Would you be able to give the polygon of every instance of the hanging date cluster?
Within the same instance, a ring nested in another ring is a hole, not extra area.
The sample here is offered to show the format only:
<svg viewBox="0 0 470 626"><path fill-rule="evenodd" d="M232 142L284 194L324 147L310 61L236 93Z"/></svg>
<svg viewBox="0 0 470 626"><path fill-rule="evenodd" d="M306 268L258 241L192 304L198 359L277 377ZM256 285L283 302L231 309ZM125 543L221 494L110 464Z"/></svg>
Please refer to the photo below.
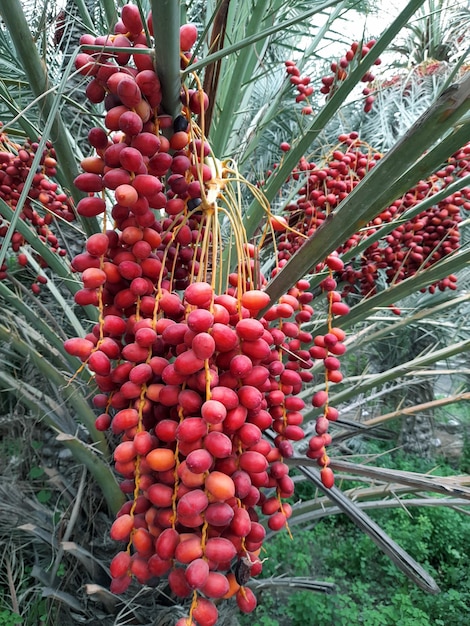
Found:
<svg viewBox="0 0 470 626"><path fill-rule="evenodd" d="M193 119L207 106L207 97L200 88L182 90L181 114L172 120L161 109L162 94L158 77L148 55L142 53L147 45L139 10L126 4L114 34L100 38L83 37L87 51L77 55L77 70L91 78L86 94L94 102L105 102L104 127L91 128L88 139L95 152L85 159L75 185L88 195L76 206L80 216L102 219L104 229L88 238L85 251L72 260L74 270L81 273L83 287L75 296L77 304L96 306L100 319L86 337L69 339L64 346L92 372L99 391L93 401L99 412L95 425L120 439L114 451L115 467L128 498L111 528L111 537L124 545L111 563L112 591L123 593L133 580L148 584L165 575L175 596L191 599L188 617L177 624L208 626L217 622L216 599L234 597L242 612L251 612L257 600L246 582L263 569L260 552L266 532L263 519L272 531L287 527L292 508L286 501L295 491L285 459L293 455L293 443L303 438L302 420L305 404L298 394L311 379L312 359L307 348L314 338L301 328L313 315L308 281L300 280L276 303L262 290L267 281L256 268L256 249L244 238L242 217L228 199L222 213L229 214L238 269L229 271L220 229L219 204L231 173L212 156L209 144ZM191 24L181 28L181 57L184 65L197 33Z"/></svg>
<svg viewBox="0 0 470 626"><path fill-rule="evenodd" d="M36 231L40 241L54 253L64 257L66 252L60 246L58 238L53 230L53 221L55 217L71 222L75 219L71 200L59 188L57 183L52 180L56 173L57 164L55 151L51 144L47 142L40 159L38 168L32 179L30 188L22 203L19 219ZM0 133L0 197L14 212L24 191L25 183L30 173L31 167L39 147L38 143L27 140L21 145L15 142L5 133ZM8 275L24 268L28 269L31 263L22 247L28 245L24 235L17 228L12 234L7 255L16 258L16 264L4 262L0 268L0 280L6 279ZM39 293L41 284L47 280L43 274L39 274L33 269L31 291L35 294ZM4 240L10 228L10 221L0 216L0 249L4 244ZM31 252L32 257L42 269L47 267L47 262L35 252Z"/></svg>
<svg viewBox="0 0 470 626"><path fill-rule="evenodd" d="M411 215L415 207L468 173L470 145L466 144L437 172L419 183L382 212L365 228L347 240L336 252L341 256L348 254L350 259L344 266L335 270L334 274L343 297L353 293L366 297L372 296L385 286L398 283L422 270L430 267L456 250L460 244L459 224L470 207L470 188L466 187L438 201L432 206ZM364 177L380 160L382 155L360 140L357 133L339 136L340 143L322 166L303 158L293 176L293 180L301 182L296 200L285 207L284 220L291 230L284 229L277 239L278 255L281 261L287 261L304 242L306 237L311 236L327 217L349 194ZM456 275L450 275L426 287L430 292L456 288ZM356 246L364 244L370 237L372 242L357 256L352 255ZM325 269L323 264L312 269L312 274Z"/></svg>

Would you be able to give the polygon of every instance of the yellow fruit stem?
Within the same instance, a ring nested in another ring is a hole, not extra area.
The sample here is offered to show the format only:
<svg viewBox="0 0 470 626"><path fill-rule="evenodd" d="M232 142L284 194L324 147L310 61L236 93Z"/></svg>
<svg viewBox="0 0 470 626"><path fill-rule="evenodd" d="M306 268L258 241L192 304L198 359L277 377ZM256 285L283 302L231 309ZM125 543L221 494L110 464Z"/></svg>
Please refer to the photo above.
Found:
<svg viewBox="0 0 470 626"><path fill-rule="evenodd" d="M201 203L194 212L202 212L206 218L204 238L201 247L203 251L207 251L207 260L204 264L202 257L200 262L202 267L200 273L217 291L224 292L228 285L221 284L223 274L218 268L222 255L223 245L219 219L222 215L228 219L231 231L229 241L225 243L230 251L234 241L237 256L238 266L242 273L239 282L238 293L243 293L247 279L247 273L252 283L250 260L246 253L244 244L248 244L243 222L241 204L241 182L249 186L261 198L263 194L238 175L234 162L231 168L217 160L213 154L209 157L204 158L204 144L205 140L203 115L200 128L189 116L189 133L194 147L197 138L201 141L201 149L194 163L201 190ZM210 167L212 175L211 181L203 182L203 164ZM201 99L203 95L202 86L197 76L194 76ZM228 182L237 183L237 189L235 194ZM226 176L231 173L235 173L234 178L230 180ZM212 245L212 255L209 262L209 251ZM206 243L211 234L212 242ZM195 148L193 153L188 153L189 158L194 154ZM209 281L209 269L211 270Z"/></svg>
<svg viewBox="0 0 470 626"><path fill-rule="evenodd" d="M209 523L205 520L202 527L201 532L201 545L204 555L207 539L207 534Z"/></svg>
<svg viewBox="0 0 470 626"><path fill-rule="evenodd" d="M289 536L291 540L293 540L293 536L288 523L286 514L285 513L281 496L280 497L280 492L278 486L276 489L276 496L278 500L279 504L279 508L280 512L284 514L286 518L285 523L285 527Z"/></svg>
<svg viewBox="0 0 470 626"><path fill-rule="evenodd" d="M175 479L173 492L172 499L172 516L171 521L173 530L176 526L177 516L177 501L178 497L177 494L180 480L179 482L178 469L180 464L179 455L179 447L178 440L176 440L175 451L174 450L175 468L173 474ZM184 419L184 415L183 408L178 404L178 416L181 424ZM186 387L183 385L183 389Z"/></svg>
<svg viewBox="0 0 470 626"><path fill-rule="evenodd" d="M141 463L142 459L141 455L137 455L135 460L134 481L133 500L129 515L133 518L134 516L138 498L140 494ZM144 430L143 425L143 409L145 405L145 401L147 386L144 382L142 386L139 399L138 418L138 422L136 428L136 433L140 433ZM132 538L135 530L133 527L127 547L127 551L130 553L132 542ZM149 356L147 359L147 363L151 355L151 351L149 348Z"/></svg>
<svg viewBox="0 0 470 626"><path fill-rule="evenodd" d="M189 616L187 619L187 623L189 626L193 623L192 618L193 613L197 605L198 597L198 595L197 590L193 590L192 600L189 612Z"/></svg>
<svg viewBox="0 0 470 626"><path fill-rule="evenodd" d="M211 381L210 370L209 359L205 359L204 363L205 377L205 392L206 400L210 400L212 395L211 390Z"/></svg>

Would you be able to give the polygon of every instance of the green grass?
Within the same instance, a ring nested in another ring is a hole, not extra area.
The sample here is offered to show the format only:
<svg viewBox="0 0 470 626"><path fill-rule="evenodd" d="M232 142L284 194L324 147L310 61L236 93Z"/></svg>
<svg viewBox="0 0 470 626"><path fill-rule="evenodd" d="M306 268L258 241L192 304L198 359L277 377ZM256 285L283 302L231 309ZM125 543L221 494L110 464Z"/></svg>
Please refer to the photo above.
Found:
<svg viewBox="0 0 470 626"><path fill-rule="evenodd" d="M470 518L458 511L442 508L414 508L410 511L400 509L372 512L371 517L434 577L441 589L439 595L429 595L414 586L368 538L343 516L327 517L310 529L293 528L293 540L283 531L266 542L265 562L262 576L310 576L316 580L335 582L336 592L330 595L307 591L265 591L260 594L258 607L253 615L241 618L242 626L305 626L307 617L309 626L359 626L459 626L470 621L470 566L466 547L470 544ZM426 467L425 463L400 456L394 459L398 468L424 471ZM441 465L437 473L445 475L452 472L452 468Z"/></svg>
<svg viewBox="0 0 470 626"><path fill-rule="evenodd" d="M254 624L268 626L304 626L306 615L312 616L309 626L322 626L360 624L371 626L417 625L424 626L428 624L458 626L470 620L470 570L465 547L470 543L470 520L455 511L432 509L414 512L411 518L406 511L399 510L375 516L386 531L396 540L434 576L441 588L440 595L431 596L413 586L376 547L371 540L358 531L351 523L338 519L325 520L311 530L295 530L293 542L284 532L267 543L263 576L278 575L286 572L292 575L310 575L317 579L336 583L336 593L328 595L307 591L263 593L254 616L241 619L243 625Z"/></svg>
<svg viewBox="0 0 470 626"><path fill-rule="evenodd" d="M447 423L451 419L456 419L464 425L466 426L470 425L470 405L466 402L457 402L441 407L436 408L435 417L437 423Z"/></svg>

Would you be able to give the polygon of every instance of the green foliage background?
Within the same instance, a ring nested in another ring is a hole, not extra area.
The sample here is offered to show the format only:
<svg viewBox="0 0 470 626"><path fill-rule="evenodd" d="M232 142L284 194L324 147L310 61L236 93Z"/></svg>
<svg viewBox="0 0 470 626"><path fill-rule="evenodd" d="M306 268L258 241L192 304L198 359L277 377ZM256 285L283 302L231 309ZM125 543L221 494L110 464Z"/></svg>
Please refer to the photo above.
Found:
<svg viewBox="0 0 470 626"><path fill-rule="evenodd" d="M435 596L427 594L415 587L377 548L372 541L343 516L331 516L309 528L294 528L292 540L285 531L272 537L267 544L264 555L263 577L284 575L291 576L308 576L335 583L335 591L331 594L321 594L310 591L270 590L261 591L259 604L253 616L240 619L243 626L304 626L307 619L316 626L347 625L384 626L460 626L470 619L470 517L462 511L449 508L406 508L406 499L402 499L403 507L388 511L377 511L371 514L385 531L430 572L441 587L441 593ZM417 462L400 454L394 461L386 464L403 470L430 471L435 468L428 463ZM435 471L440 475L451 474L456 468L441 464ZM468 471L464 461L468 455L468 443L462 457L461 471ZM302 484L298 490L301 496L309 497Z"/></svg>

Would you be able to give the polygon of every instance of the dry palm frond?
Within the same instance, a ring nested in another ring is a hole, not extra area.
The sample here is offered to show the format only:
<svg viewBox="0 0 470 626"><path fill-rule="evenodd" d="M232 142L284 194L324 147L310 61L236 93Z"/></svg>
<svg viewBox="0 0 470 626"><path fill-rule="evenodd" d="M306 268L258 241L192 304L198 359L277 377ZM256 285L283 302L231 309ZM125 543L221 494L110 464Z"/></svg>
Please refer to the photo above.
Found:
<svg viewBox="0 0 470 626"><path fill-rule="evenodd" d="M435 594L440 591L438 586L432 577L407 553L374 521L358 506L336 487L327 490L323 485L318 470L300 465L298 469L344 513L354 522L359 529L367 534L376 544L394 563L399 569L419 587L427 592Z"/></svg>
<svg viewBox="0 0 470 626"><path fill-rule="evenodd" d="M299 590L299 589L312 591L329 594L334 592L336 586L332 583L321 581L317 581L307 577L281 576L277 577L262 579L255 579L248 585L255 590L260 590L272 588L286 588L290 590Z"/></svg>

